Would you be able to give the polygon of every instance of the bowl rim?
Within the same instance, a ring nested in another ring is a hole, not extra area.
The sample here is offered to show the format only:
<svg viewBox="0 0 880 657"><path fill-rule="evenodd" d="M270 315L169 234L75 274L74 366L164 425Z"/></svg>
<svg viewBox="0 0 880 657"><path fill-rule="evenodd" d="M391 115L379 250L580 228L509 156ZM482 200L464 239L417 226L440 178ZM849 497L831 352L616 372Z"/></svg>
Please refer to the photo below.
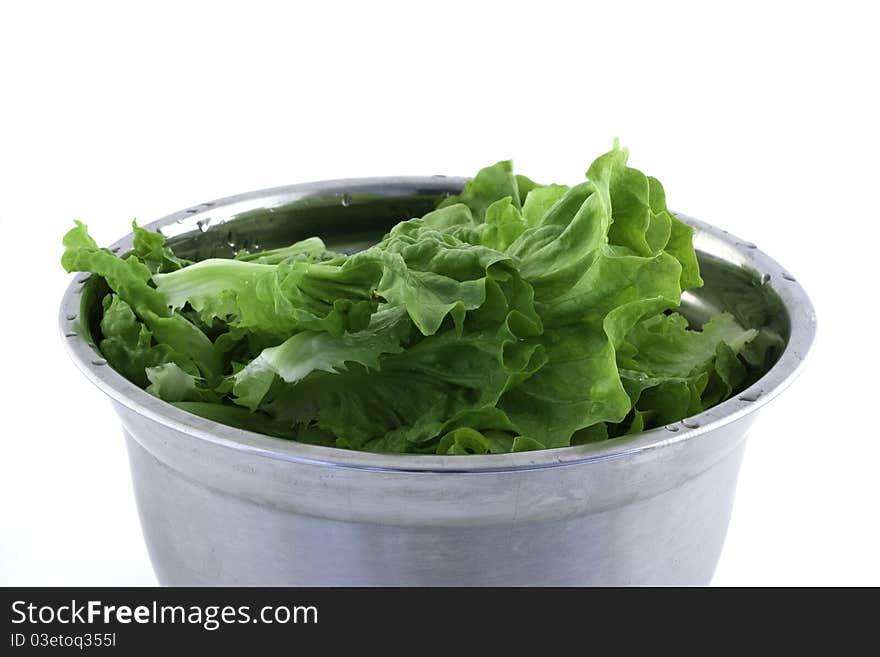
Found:
<svg viewBox="0 0 880 657"><path fill-rule="evenodd" d="M723 258L752 269L779 296L790 317L790 339L780 357L770 370L750 387L731 398L699 414L660 428L587 445L515 453L466 456L374 453L305 444L239 429L188 413L149 394L115 371L87 338L79 320L81 293L90 274L75 274L62 299L58 317L67 352L86 377L115 402L140 415L194 438L251 455L298 463L389 472L466 473L510 471L545 468L604 461L688 441L755 412L785 389L799 373L815 342L817 323L814 308L804 289L788 271L752 243L696 219L675 212L678 217L695 228L695 245L698 251L719 257L717 253L698 247L714 245L723 248ZM390 196L423 192L440 194L458 192L467 178L440 176L401 176L328 180L270 188L221 198L181 210L145 225L149 229L167 234L164 229L184 224L194 226L209 213L267 207L304 198L362 192L376 192ZM129 250L133 241L130 233L110 246L114 252Z"/></svg>

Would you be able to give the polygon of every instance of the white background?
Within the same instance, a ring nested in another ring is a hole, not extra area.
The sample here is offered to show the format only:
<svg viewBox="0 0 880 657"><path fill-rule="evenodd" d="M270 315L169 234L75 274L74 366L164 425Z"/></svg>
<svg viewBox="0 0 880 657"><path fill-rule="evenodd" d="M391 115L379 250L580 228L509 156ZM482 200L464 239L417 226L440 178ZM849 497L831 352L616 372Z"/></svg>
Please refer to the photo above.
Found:
<svg viewBox="0 0 880 657"><path fill-rule="evenodd" d="M56 326L56 311L68 278L58 263L61 237L75 217L85 221L102 245L124 235L133 216L145 222L201 201L252 189L318 179L389 174L471 174L482 165L513 156L520 170L541 181L577 182L590 161L618 136L632 151L632 164L664 181L671 206L753 241L787 267L811 294L821 323L818 346L801 379L763 411L751 434L727 542L714 582L723 585L880 584L880 440L877 425L878 164L880 160L877 23L861 3L687 3L436 2L288 3L94 3L4 3L0 12L0 333L0 434L0 584L155 584L139 529L122 435L108 401L68 362Z"/></svg>

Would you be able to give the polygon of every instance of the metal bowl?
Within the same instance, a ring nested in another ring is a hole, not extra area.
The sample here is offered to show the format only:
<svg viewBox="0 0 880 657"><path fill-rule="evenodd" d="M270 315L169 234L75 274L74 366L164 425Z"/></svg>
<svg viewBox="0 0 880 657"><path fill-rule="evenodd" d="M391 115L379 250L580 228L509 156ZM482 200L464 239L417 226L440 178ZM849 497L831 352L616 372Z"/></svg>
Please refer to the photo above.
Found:
<svg viewBox="0 0 880 657"><path fill-rule="evenodd" d="M759 410L791 382L813 343L817 323L809 298L791 275L752 244L694 219L681 217L696 228L695 242L706 285L685 295L683 311L696 325L720 310L730 311L747 327L771 326L787 341L774 366L751 388L699 415L665 427L593 445L512 454L472 456L381 455L307 445L248 432L191 415L148 394L109 367L94 344L103 282L80 274L68 288L61 304L60 323L70 355L86 376L110 397L123 425L142 528L158 582L168 585L696 585L710 582L724 540L748 430ZM237 249L274 248L317 233L336 250L355 250L372 242L397 221L427 212L443 195L460 190L463 178L432 177L355 179L296 185L234 196L189 208L148 225L166 235L176 252L193 259L230 255ZM112 247L121 253L131 248L131 234Z"/></svg>

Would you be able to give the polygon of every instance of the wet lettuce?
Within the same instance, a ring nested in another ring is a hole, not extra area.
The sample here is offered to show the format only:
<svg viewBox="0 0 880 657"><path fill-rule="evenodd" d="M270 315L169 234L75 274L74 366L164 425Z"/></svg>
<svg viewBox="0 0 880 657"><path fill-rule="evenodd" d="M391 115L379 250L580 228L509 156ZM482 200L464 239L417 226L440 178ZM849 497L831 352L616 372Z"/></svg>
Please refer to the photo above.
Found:
<svg viewBox="0 0 880 657"><path fill-rule="evenodd" d="M90 272L105 279L110 290L103 301L99 348L116 370L149 392L188 411L225 424L308 443L378 452L484 454L560 447L604 440L681 419L726 399L747 381L756 330L741 328L730 314L720 314L698 330L677 313L683 291L702 285L690 227L668 211L661 183L627 165L627 152L616 147L591 164L585 181L574 186L541 185L515 173L507 160L481 170L458 195L446 199L425 216L401 222L373 247L349 256L328 251L315 237L280 249L192 263L173 254L160 235L135 226L133 251L121 258L97 246L80 223L65 236L62 264L68 271Z"/></svg>

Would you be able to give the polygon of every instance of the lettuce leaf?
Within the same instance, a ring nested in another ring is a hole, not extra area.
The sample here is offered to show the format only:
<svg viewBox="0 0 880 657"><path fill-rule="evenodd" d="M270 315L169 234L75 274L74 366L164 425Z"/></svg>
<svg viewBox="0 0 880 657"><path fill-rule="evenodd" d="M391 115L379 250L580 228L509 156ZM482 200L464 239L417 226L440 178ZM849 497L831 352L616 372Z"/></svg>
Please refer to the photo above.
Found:
<svg viewBox="0 0 880 657"><path fill-rule="evenodd" d="M662 184L628 165L628 152L616 145L589 166L586 180L572 186L540 184L516 173L508 160L481 169L458 195L447 198L428 214L396 224L376 245L353 255L333 253L317 236L280 248L193 263L174 254L161 235L135 226L133 250L121 257L96 245L81 222L65 236L62 263L66 270L91 272L107 282L98 345L112 367L153 395L213 421L305 443L371 451L468 455L524 451L598 442L678 420L719 403L757 377L782 339L771 332L743 328L726 312L695 328L678 312L683 291L702 285L691 228L669 212Z"/></svg>

